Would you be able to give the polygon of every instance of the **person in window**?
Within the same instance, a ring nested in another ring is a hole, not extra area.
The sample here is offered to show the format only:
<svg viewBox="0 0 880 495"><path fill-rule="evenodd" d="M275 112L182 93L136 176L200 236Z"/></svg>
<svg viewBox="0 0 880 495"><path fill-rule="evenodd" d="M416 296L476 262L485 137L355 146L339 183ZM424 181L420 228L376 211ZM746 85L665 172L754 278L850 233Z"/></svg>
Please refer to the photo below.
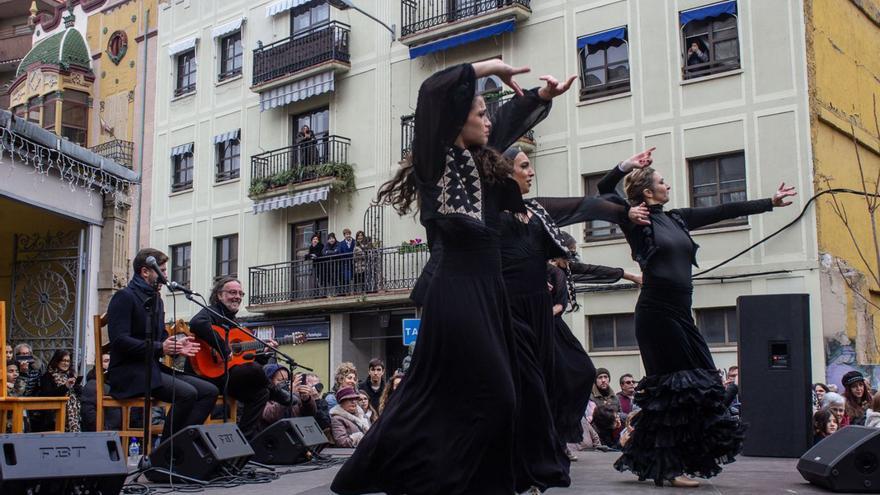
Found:
<svg viewBox="0 0 880 495"><path fill-rule="evenodd" d="M745 426L731 416L724 404L725 390L706 341L694 322L691 307L693 293L692 268L696 261L697 245L690 236L691 230L732 218L765 212L792 204L786 199L796 194L794 188L782 184L771 198L750 201L726 203L718 206L663 210L670 197L670 187L659 172L644 164L620 164L610 171L598 184L598 192L612 198L619 181L624 178L626 198L630 205L648 205L650 226L637 226L629 222L621 225L633 256L642 269L643 283L634 314L635 332L646 374L636 389L636 403L642 409L633 436L614 466L620 471L631 471L642 480L650 478L660 487L665 480L679 486L695 486L699 483L683 476L689 474L707 478L721 473L721 463L732 462L742 448ZM668 417L679 418L673 426L668 425ZM694 441L702 443L697 449Z"/></svg>
<svg viewBox="0 0 880 495"><path fill-rule="evenodd" d="M814 445L836 432L839 427L836 416L828 409L823 408L817 411L813 416L813 443Z"/></svg>
<svg viewBox="0 0 880 495"><path fill-rule="evenodd" d="M314 133L308 125L303 125L296 138L296 143L299 151L300 165L311 165L315 163L317 139Z"/></svg>
<svg viewBox="0 0 880 495"><path fill-rule="evenodd" d="M341 284L342 276L342 267L343 261L340 256L341 250L341 246L338 242L335 233L330 232L327 237L327 241L322 252L321 258L322 272L323 276L322 285L327 288L328 295L337 295L342 292Z"/></svg>
<svg viewBox="0 0 880 495"><path fill-rule="evenodd" d="M709 62L709 55L702 41L700 40L695 40L691 42L687 52L687 65L689 66Z"/></svg>
<svg viewBox="0 0 880 495"><path fill-rule="evenodd" d="M323 279L322 266L319 260L323 255L324 244L321 241L321 237L319 233L316 233L311 236L307 254L305 255L305 259L311 261L311 281L316 297L320 295L323 284Z"/></svg>
<svg viewBox="0 0 880 495"><path fill-rule="evenodd" d="M376 255L374 251L375 249L370 239L366 237L364 231L358 231L355 236L355 241L353 267L353 290L357 291L372 290L375 277L374 271Z"/></svg>
<svg viewBox="0 0 880 495"><path fill-rule="evenodd" d="M80 401L81 387L77 382L76 376L72 364L72 354L66 350L56 350L48 364L47 370L41 378L39 388L38 395L45 397L68 397L66 408L66 419L65 432L81 432L81 406ZM54 429L56 420L53 416L54 413L44 411L30 420L33 431L50 431Z"/></svg>
<svg viewBox="0 0 880 495"><path fill-rule="evenodd" d="M842 384L844 388L843 395L846 399L845 412L850 424L857 425L863 424L865 412L871 403L872 397L870 389L866 384L864 375L861 372L853 370L846 373L842 379Z"/></svg>

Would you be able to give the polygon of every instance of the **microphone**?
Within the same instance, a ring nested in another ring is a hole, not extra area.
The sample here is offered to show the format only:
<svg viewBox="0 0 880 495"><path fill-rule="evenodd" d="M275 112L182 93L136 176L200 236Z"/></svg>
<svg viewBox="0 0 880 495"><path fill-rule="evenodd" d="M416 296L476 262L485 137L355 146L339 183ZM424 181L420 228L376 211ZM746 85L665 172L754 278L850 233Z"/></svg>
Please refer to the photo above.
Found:
<svg viewBox="0 0 880 495"><path fill-rule="evenodd" d="M171 291L180 291L188 295L197 295L199 294L190 289L182 285L175 281L171 281L167 283L167 285Z"/></svg>
<svg viewBox="0 0 880 495"><path fill-rule="evenodd" d="M158 282L164 285L168 285L168 281L164 274L160 268L155 257L153 256L148 256L145 261L146 265L155 272L158 276Z"/></svg>

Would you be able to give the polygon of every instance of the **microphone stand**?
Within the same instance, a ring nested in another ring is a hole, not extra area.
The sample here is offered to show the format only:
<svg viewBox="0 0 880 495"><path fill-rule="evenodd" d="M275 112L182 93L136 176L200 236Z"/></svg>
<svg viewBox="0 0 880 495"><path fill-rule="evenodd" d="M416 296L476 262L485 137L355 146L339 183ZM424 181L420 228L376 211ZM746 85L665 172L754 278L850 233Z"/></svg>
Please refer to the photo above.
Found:
<svg viewBox="0 0 880 495"><path fill-rule="evenodd" d="M158 293L145 301L144 308L146 313L145 350L145 382L143 415L143 429L142 454L145 458L149 451L151 440L151 422L152 418L151 409L152 377L152 368L154 357L154 338L153 340L155 310L158 305Z"/></svg>
<svg viewBox="0 0 880 495"><path fill-rule="evenodd" d="M278 356L280 356L293 367L298 367L312 371L312 369L301 366L290 356L274 347L270 346L267 342L255 335L247 329L240 326L240 324L213 309L208 305L195 299L196 295L203 298L202 294L184 292L185 298L228 323L233 328L237 328L249 337L262 344ZM226 405L228 401L228 383L229 357L228 353L224 353L224 373L228 378L224 380L223 395L224 400L223 415L223 421L227 423L227 418ZM229 344L229 329L225 333L225 341L226 349L232 350Z"/></svg>

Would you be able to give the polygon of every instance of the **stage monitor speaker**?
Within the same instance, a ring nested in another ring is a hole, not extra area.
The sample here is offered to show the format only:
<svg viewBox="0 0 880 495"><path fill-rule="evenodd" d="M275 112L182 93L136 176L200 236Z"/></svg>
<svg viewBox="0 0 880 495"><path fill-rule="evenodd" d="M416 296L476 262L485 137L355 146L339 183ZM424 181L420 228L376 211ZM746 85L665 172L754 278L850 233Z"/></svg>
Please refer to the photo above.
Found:
<svg viewBox="0 0 880 495"><path fill-rule="evenodd" d="M327 439L313 417L303 417L278 420L255 437L251 443L255 453L254 460L263 464L278 465L291 465L309 460L307 455L310 451L315 452L327 443Z"/></svg>
<svg viewBox="0 0 880 495"><path fill-rule="evenodd" d="M0 493L7 495L45 494L60 495L94 493L109 495L119 494L127 474L127 468L118 434L114 432L92 432L88 433L18 434L0 434Z"/></svg>
<svg viewBox="0 0 880 495"><path fill-rule="evenodd" d="M169 439L163 441L152 452L149 457L151 467L155 468L144 473L149 480L156 482L168 482L170 472L175 475L174 482L187 482L186 477L206 482L218 477L237 473L255 453L236 424L232 423L218 424L189 426L176 433Z"/></svg>
<svg viewBox="0 0 880 495"><path fill-rule="evenodd" d="M836 492L880 493L880 429L857 426L848 426L824 439L804 454L798 462L797 468L806 481Z"/></svg>
<svg viewBox="0 0 880 495"><path fill-rule="evenodd" d="M739 324L739 391L742 418L749 426L744 443L743 454L750 456L799 458L812 445L811 420L811 367L809 294L744 295L737 299L737 312Z"/></svg>

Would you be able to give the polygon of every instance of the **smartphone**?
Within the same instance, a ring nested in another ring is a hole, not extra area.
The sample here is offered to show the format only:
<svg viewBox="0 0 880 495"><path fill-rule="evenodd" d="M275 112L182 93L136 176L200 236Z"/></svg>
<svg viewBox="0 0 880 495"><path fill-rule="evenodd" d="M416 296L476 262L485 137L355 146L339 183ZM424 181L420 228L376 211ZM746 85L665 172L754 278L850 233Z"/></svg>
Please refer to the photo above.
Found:
<svg viewBox="0 0 880 495"><path fill-rule="evenodd" d="M307 377L307 375L306 374L302 374L300 381L301 386L302 385L306 385Z"/></svg>

